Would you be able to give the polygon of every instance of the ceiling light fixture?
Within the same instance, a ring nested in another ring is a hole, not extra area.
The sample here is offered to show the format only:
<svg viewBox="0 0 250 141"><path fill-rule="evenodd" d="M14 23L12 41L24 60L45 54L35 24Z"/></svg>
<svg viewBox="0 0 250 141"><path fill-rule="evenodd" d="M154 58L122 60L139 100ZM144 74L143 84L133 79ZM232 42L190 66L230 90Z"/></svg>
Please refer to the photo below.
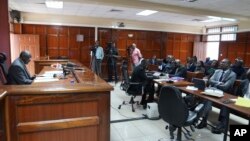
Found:
<svg viewBox="0 0 250 141"><path fill-rule="evenodd" d="M50 8L54 8L61 9L63 8L63 1L57 1L51 0L47 0L45 1L46 7Z"/></svg>
<svg viewBox="0 0 250 141"><path fill-rule="evenodd" d="M147 16L158 12L159 11L149 10L146 10L142 11L136 14L136 15Z"/></svg>
<svg viewBox="0 0 250 141"><path fill-rule="evenodd" d="M209 19L208 20L204 20L200 22L212 22L225 21L229 21L233 22L237 20L236 19L228 18L220 17L212 16L208 16Z"/></svg>

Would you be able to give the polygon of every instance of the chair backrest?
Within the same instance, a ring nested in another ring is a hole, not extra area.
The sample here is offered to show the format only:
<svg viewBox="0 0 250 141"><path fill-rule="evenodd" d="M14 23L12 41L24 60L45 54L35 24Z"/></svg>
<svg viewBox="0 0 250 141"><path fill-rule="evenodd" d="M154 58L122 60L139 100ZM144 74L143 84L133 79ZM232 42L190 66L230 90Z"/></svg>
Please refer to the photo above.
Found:
<svg viewBox="0 0 250 141"><path fill-rule="evenodd" d="M1 82L2 84L6 84L7 82L7 78L8 70L6 62L7 58L5 54L6 53L0 53L0 76Z"/></svg>
<svg viewBox="0 0 250 141"><path fill-rule="evenodd" d="M233 85L233 86L229 92L230 94L238 96L237 95L237 90L238 90L241 83L241 80L237 80L239 79L235 80L234 84Z"/></svg>
<svg viewBox="0 0 250 141"><path fill-rule="evenodd" d="M168 122L170 124L181 128L186 121L188 117L189 112L188 108L183 99L181 95L181 93L176 87L170 86L163 86L161 89L160 94L159 101L158 105L159 113L164 121Z"/></svg>
<svg viewBox="0 0 250 141"><path fill-rule="evenodd" d="M205 90L206 86L206 84L204 80L199 78L193 78L192 81L194 83L194 87L198 88L200 90Z"/></svg>
<svg viewBox="0 0 250 141"><path fill-rule="evenodd" d="M138 83L138 85L135 81L133 84L131 84L129 76L128 67L127 61L123 61L121 69L122 69L122 79L121 86L120 86L122 90L124 90L127 94L136 96L137 95L141 95L143 90L142 90L143 88L141 83Z"/></svg>
<svg viewBox="0 0 250 141"><path fill-rule="evenodd" d="M122 73L122 76L121 89L126 91L128 89L129 85L129 78L128 69L128 65L126 60L125 59L122 63L121 69Z"/></svg>
<svg viewBox="0 0 250 141"><path fill-rule="evenodd" d="M204 77L204 73L200 72L193 72L187 71L186 78L187 81L191 82L193 78L203 78Z"/></svg>

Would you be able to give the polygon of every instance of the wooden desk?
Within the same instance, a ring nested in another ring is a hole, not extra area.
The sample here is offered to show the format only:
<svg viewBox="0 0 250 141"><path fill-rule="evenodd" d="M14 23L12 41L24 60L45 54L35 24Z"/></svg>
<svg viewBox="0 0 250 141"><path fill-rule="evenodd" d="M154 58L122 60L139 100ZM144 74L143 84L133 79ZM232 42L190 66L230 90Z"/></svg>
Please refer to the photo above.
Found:
<svg viewBox="0 0 250 141"><path fill-rule="evenodd" d="M2 87L8 92L5 99L5 116L6 122L7 141L110 141L110 91L114 88L89 70L88 68L84 67L84 71L75 71L75 76L69 76L70 78L61 80L57 82L37 83L30 85L11 85ZM79 83L75 82L74 84L69 83L71 79L75 79L79 80Z"/></svg>
<svg viewBox="0 0 250 141"><path fill-rule="evenodd" d="M67 64L65 63L69 62L69 60L57 59L44 59L42 60L34 60L35 68L35 74L39 74L45 66L51 66L51 64L58 63L63 64Z"/></svg>
<svg viewBox="0 0 250 141"><path fill-rule="evenodd" d="M224 93L224 96L220 98L209 96L206 95L201 93L202 92L201 90L195 91L191 90L187 90L186 87L178 87L179 89L180 90L185 93L194 95L199 97L203 99L211 101L222 106L224 106L235 112L239 113L239 115L241 115L249 119L247 120L250 120L250 108L249 108L238 106L233 103L228 104L224 104L223 101L230 99L234 99L238 97L235 96L227 93ZM225 141L227 140L227 136L228 126L227 126L226 125L225 133L224 131L224 136L223 140ZM228 116L227 123L227 125L230 124L228 123L229 121L229 117L230 113Z"/></svg>
<svg viewBox="0 0 250 141"><path fill-rule="evenodd" d="M175 82L171 83L165 82L167 81L160 82L156 80L153 81L161 86L173 86L180 87L194 85L192 84L194 83L190 82L184 80L182 80Z"/></svg>

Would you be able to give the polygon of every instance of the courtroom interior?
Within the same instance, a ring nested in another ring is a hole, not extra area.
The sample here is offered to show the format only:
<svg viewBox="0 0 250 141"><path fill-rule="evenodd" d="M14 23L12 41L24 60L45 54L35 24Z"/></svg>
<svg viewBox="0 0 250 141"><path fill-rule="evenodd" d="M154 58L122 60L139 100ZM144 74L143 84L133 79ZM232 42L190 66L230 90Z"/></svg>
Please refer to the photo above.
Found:
<svg viewBox="0 0 250 141"><path fill-rule="evenodd" d="M235 125L249 128L250 120L250 1L246 0L239 1L231 0L81 0L0 0L0 7L0 116L0 141L170 141L174 140L219 141L225 141L234 140L233 134Z"/></svg>

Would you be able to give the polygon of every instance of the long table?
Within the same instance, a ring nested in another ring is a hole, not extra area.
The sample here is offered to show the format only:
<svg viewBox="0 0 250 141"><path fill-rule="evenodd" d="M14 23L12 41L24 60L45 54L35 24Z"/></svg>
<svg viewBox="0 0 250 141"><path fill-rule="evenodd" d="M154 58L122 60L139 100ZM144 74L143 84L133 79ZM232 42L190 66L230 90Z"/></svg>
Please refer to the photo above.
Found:
<svg viewBox="0 0 250 141"><path fill-rule="evenodd" d="M4 107L6 134L7 141L110 141L110 92L114 88L92 72L87 68L83 66L81 70L72 70L72 73L65 78L67 79L60 79L59 81L38 83L34 83L31 85L15 85L3 86L2 89L7 91L4 101L5 103ZM45 71L50 71L51 67L45 67L40 74L41 74Z"/></svg>
<svg viewBox="0 0 250 141"><path fill-rule="evenodd" d="M249 108L238 106L233 103L231 103L225 104L224 101L231 99L236 99L237 97L233 95L226 93L224 93L224 96L219 98L218 97L208 96L204 94L201 93L204 91L199 90L195 91L193 90L189 90L185 88L187 87L178 87L180 91L184 92L185 93L194 95L203 99L206 100L212 101L212 102L217 104L221 106L224 106L237 113L239 113L239 115L250 120L250 108ZM223 141L226 141L227 139L228 126L227 126L224 132L224 134ZM226 117L228 117L226 120L228 125L229 123L229 118L230 114Z"/></svg>

